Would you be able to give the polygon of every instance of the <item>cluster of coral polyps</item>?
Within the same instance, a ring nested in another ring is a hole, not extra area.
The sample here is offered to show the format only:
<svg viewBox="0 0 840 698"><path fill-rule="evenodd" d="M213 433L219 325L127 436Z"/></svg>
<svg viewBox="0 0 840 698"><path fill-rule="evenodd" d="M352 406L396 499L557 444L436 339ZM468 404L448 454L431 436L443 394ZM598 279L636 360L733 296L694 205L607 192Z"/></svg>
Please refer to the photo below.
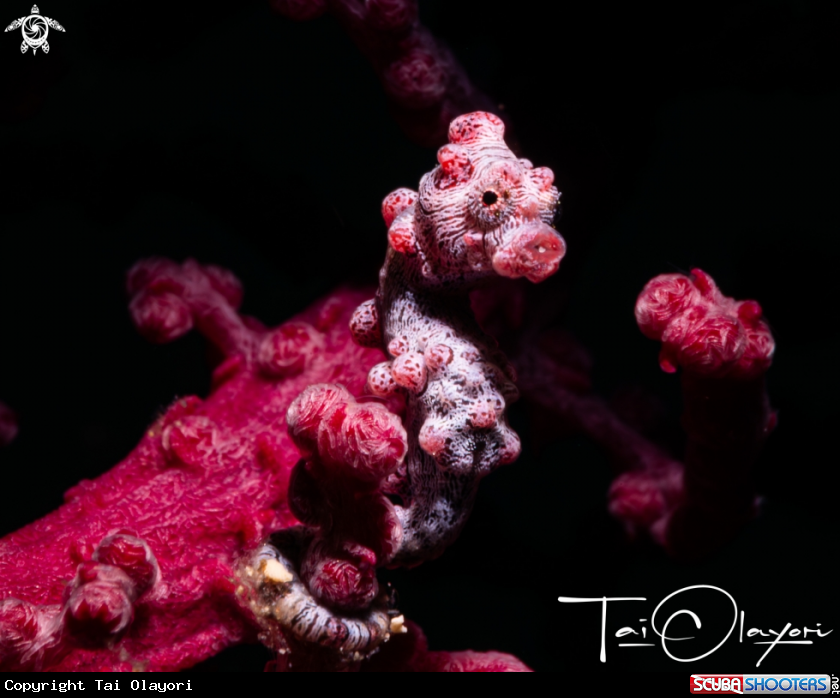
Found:
<svg viewBox="0 0 840 698"><path fill-rule="evenodd" d="M681 368L684 406L683 425L688 437L684 464L653 456L644 459L644 466L617 477L610 490L610 511L627 525L630 531L646 530L672 554L682 557L696 557L712 551L734 535L755 512L755 497L751 470L760 447L776 422L765 391L764 375L770 365L775 344L758 303L754 301L736 301L723 295L709 276L697 268L689 276L668 273L649 281L636 302L636 319L644 335L661 342L660 365L667 373Z"/></svg>
<svg viewBox="0 0 840 698"><path fill-rule="evenodd" d="M374 569L392 558L401 543L402 530L393 505L381 491L382 482L397 470L407 451L406 434L400 419L381 404L359 404L345 388L336 384L312 385L294 401L287 415L290 434L304 456L293 472L289 490L289 504L297 518L317 531L303 559L301 571L313 596L326 606L351 611L366 609L380 593Z"/></svg>
<svg viewBox="0 0 840 698"><path fill-rule="evenodd" d="M549 171L516 158L504 144L502 122L492 114L476 113L454 120L437 168L423 179L419 193L396 192L383 205L392 240L375 302L360 303L365 295L340 290L296 319L271 330L237 312L243 290L234 275L217 267L155 259L139 263L128 274L131 314L140 332L155 342L170 341L197 327L226 357L214 372L211 396L179 398L149 429L136 449L109 473L71 488L61 509L0 541L0 667L15 669L163 670L187 667L236 642L259 639L280 654L275 669L347 668L372 655L393 634L409 628L375 578L376 566L417 563L439 554L456 536L469 512L479 480L498 465L515 459L520 442L504 421L505 402L516 395L508 365L474 321L466 294L475 280L492 274L541 280L556 270L565 245L550 225L559 197ZM524 669L518 660L499 654L429 654L419 633L402 665L404 669ZM395 245L397 227L410 238L410 246ZM396 414L405 399L407 430Z"/></svg>
<svg viewBox="0 0 840 698"><path fill-rule="evenodd" d="M242 564L274 532L299 524L287 501L288 481L300 454L286 431L286 413L293 400L310 384L336 380L354 393L362 393L366 371L382 359L380 352L355 346L347 329L351 311L365 297L354 291L339 290L291 321L271 330L235 311L242 295L240 284L228 271L188 261L181 265L165 260L149 260L134 266L128 277L132 315L142 334L157 341L170 341L196 326L227 358L214 370L212 394L204 400L192 395L178 399L151 425L134 451L112 470L93 481L83 481L66 493L65 504L52 514L0 540L0 667L7 669L171 670L190 666L237 642L256 641L260 629L242 580Z"/></svg>
<svg viewBox="0 0 840 698"><path fill-rule="evenodd" d="M647 284L637 300L635 314L640 329L646 336L662 342L659 365L667 372L675 372L678 366L692 373L712 378L729 378L735 381L749 380L763 374L769 368L774 349L774 342L767 325L762 318L762 309L756 301L737 301L723 295L709 275L698 269L693 269L690 276L671 274L658 276Z"/></svg>
<svg viewBox="0 0 840 698"><path fill-rule="evenodd" d="M386 197L382 209L388 232L389 246L376 297L358 306L349 327L359 346L384 349L389 358L369 370L367 387L371 395L385 402L405 404L405 425L382 404L359 403L346 388L336 384L313 385L294 401L288 413L289 432L304 457L295 468L289 488L289 508L307 527L295 541L276 537L249 569L276 569L289 587L281 593L273 585L259 582L255 608L273 609L268 614L299 639L306 637L354 656L388 631L383 623L387 605L375 577L376 566L414 565L437 556L456 538L469 514L479 481L496 467L513 461L519 454L519 439L506 423L505 404L517 396L509 363L479 328L469 308L468 293L478 280L495 275L541 281L556 271L566 247L552 225L559 198L551 171L515 157L505 144L503 122L491 113L475 112L455 119L449 127L449 141L438 153L439 166L422 179L419 193L403 188ZM365 614L352 622L335 620L342 613ZM392 618L391 632L404 626Z"/></svg>

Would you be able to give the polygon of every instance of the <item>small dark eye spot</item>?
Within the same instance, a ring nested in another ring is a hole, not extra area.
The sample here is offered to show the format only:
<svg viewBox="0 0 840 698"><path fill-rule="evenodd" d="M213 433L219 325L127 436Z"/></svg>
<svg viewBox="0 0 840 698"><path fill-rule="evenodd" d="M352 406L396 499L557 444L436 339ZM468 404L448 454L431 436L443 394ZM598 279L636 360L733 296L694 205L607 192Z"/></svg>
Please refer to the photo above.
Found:
<svg viewBox="0 0 840 698"><path fill-rule="evenodd" d="M484 193L482 199L483 204L487 206L491 206L495 204L498 200L498 196L493 190L489 190Z"/></svg>

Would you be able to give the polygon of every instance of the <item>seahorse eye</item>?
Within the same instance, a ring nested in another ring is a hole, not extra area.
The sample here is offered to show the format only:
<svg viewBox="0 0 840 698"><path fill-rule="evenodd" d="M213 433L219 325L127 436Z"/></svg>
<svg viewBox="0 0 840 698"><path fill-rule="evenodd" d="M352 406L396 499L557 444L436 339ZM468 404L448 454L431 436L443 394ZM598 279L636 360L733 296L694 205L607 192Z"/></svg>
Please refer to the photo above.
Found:
<svg viewBox="0 0 840 698"><path fill-rule="evenodd" d="M497 201L498 197L497 193L491 190L489 190L484 192L482 199L482 201L486 206L490 206L494 205Z"/></svg>

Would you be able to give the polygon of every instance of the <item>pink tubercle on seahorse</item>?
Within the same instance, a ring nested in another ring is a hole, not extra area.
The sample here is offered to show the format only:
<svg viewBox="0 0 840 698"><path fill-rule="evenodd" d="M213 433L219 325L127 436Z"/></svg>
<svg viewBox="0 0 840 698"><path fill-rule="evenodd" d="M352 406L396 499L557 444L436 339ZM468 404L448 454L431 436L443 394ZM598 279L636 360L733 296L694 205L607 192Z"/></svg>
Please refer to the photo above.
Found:
<svg viewBox="0 0 840 698"><path fill-rule="evenodd" d="M497 466L514 461L520 452L519 438L506 422L505 407L518 396L511 366L474 320L467 294L481 279L494 275L540 282L555 272L565 252L565 242L552 226L560 198L550 170L516 157L504 142L504 124L496 115L478 111L455 119L449 129L449 143L438 151L439 166L423 177L418 192L400 188L384 199L382 213L389 230L389 246L376 298L359 306L351 322L351 331L360 345L384 347L390 359L371 370L367 386L373 394L384 398L400 390L407 398L405 422L409 448L404 462L386 481L385 490L394 500L402 531L402 543L388 564L414 565L439 555L457 536L469 514L479 481Z"/></svg>

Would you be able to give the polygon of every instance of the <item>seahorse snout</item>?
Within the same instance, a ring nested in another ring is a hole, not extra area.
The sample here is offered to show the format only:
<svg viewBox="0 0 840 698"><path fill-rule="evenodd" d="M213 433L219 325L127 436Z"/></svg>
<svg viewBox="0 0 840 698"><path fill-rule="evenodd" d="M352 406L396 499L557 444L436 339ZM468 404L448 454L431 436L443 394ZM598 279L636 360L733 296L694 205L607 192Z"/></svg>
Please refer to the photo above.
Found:
<svg viewBox="0 0 840 698"><path fill-rule="evenodd" d="M526 223L513 233L512 239L501 246L492 255L492 266L499 275L511 278L525 277L532 282L539 283L555 273L566 251L565 241L552 227L542 222Z"/></svg>

